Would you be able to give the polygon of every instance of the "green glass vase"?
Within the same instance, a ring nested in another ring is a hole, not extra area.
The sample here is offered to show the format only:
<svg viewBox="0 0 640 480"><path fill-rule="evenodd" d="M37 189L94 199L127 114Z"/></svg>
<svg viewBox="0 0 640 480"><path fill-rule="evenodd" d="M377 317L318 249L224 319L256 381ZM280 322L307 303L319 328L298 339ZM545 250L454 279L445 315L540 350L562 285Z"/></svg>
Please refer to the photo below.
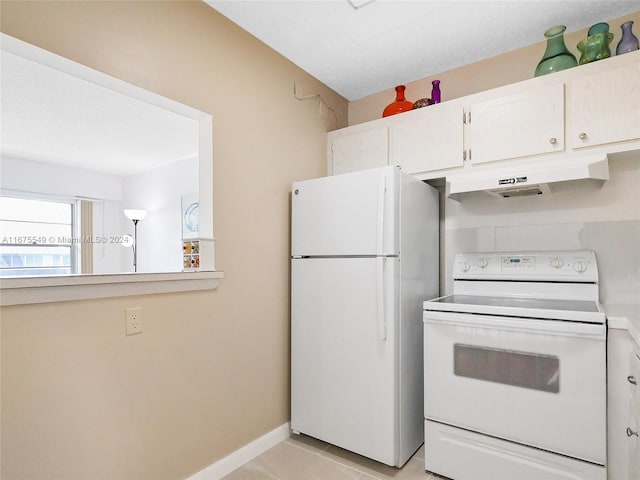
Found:
<svg viewBox="0 0 640 480"><path fill-rule="evenodd" d="M544 34L547 43L545 52L535 71L535 77L555 72L574 67L578 65L576 58L567 48L564 41L564 33L566 26L560 25L549 28Z"/></svg>
<svg viewBox="0 0 640 480"><path fill-rule="evenodd" d="M580 65L607 58L611 56L610 44L615 36L609 32L609 24L601 22L592 26L588 31L587 38L582 40L578 43L577 47L581 54L578 62Z"/></svg>

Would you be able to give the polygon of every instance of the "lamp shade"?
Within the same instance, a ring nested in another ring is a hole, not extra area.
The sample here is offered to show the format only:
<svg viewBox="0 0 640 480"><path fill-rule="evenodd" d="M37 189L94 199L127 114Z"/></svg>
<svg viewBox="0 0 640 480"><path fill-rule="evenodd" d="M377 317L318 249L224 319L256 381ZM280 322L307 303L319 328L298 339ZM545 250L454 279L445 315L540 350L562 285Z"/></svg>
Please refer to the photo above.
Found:
<svg viewBox="0 0 640 480"><path fill-rule="evenodd" d="M124 212L125 216L131 220L141 220L146 216L147 212L146 210L134 209L125 209Z"/></svg>

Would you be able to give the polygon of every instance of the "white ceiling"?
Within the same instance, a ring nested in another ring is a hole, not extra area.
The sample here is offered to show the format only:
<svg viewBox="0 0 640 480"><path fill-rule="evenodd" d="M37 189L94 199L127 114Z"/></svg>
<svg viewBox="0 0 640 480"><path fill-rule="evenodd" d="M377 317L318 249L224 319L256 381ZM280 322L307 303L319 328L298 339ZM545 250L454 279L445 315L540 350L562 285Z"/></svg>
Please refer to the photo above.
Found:
<svg viewBox="0 0 640 480"><path fill-rule="evenodd" d="M197 155L199 138L198 121L128 96L3 50L1 60L1 111L0 154L14 158L51 163L124 176L136 173Z"/></svg>
<svg viewBox="0 0 640 480"><path fill-rule="evenodd" d="M640 10L639 1L553 0L469 1L389 0L204 0L212 7L350 101L403 84L542 41L544 31L555 25L566 25L569 32Z"/></svg>

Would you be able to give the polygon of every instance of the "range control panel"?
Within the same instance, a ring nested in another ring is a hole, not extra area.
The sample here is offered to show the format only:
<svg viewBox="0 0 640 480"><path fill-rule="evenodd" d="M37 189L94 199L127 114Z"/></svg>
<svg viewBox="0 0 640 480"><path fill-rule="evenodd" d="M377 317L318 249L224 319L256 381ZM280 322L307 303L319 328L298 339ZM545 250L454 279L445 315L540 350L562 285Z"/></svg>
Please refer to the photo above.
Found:
<svg viewBox="0 0 640 480"><path fill-rule="evenodd" d="M500 252L462 253L456 255L453 271L453 279L521 280L566 281L590 282L597 283L598 275L595 253L591 251L545 251L543 252Z"/></svg>

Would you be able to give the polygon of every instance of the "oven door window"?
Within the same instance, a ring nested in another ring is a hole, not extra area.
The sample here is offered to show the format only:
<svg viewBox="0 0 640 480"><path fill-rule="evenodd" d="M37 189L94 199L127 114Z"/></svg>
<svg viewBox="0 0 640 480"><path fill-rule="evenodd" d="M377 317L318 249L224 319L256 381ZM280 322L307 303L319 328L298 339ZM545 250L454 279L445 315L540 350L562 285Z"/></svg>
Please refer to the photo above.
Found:
<svg viewBox="0 0 640 480"><path fill-rule="evenodd" d="M454 375L548 392L558 393L560 382L560 361L558 357L554 356L461 344L454 344Z"/></svg>

